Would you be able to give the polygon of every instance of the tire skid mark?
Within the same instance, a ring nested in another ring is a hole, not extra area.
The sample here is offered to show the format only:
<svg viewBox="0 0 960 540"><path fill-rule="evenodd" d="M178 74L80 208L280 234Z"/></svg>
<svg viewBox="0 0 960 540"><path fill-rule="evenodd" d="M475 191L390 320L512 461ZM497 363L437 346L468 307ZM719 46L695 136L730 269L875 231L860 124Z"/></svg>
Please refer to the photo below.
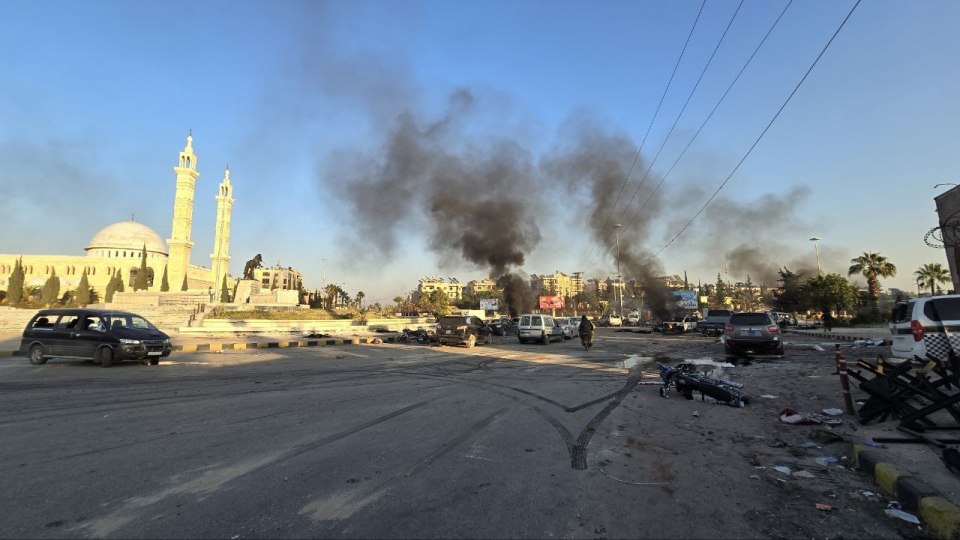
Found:
<svg viewBox="0 0 960 540"><path fill-rule="evenodd" d="M148 495L129 498L123 501L123 507L103 517L90 520L78 525L74 530L85 530L98 537L110 535L137 518L142 509L160 502L171 496L186 494L209 494L218 490L224 485L238 478L264 469L283 461L345 438L364 430L393 419L431 403L435 398L415 403L334 434L315 441L304 442L293 446L290 450L262 455L237 464L223 467L210 466L193 480L176 484Z"/></svg>
<svg viewBox="0 0 960 540"><path fill-rule="evenodd" d="M472 437L486 429L508 411L508 408L502 408L485 417L445 443L437 450L418 462L408 469L400 471L371 490L356 490L352 492L337 493L314 500L303 506L297 514L306 516L315 522L336 521L347 519L370 504L378 500L398 483L418 474L449 453L455 450Z"/></svg>
<svg viewBox="0 0 960 540"><path fill-rule="evenodd" d="M584 470L587 468L586 457L586 451L593 434L606 417L621 404L623 399L635 388L640 381L640 377L632 376L626 382L624 386L617 394L615 399L611 401L595 416L588 423L577 437L575 445L571 454L571 467L577 470Z"/></svg>

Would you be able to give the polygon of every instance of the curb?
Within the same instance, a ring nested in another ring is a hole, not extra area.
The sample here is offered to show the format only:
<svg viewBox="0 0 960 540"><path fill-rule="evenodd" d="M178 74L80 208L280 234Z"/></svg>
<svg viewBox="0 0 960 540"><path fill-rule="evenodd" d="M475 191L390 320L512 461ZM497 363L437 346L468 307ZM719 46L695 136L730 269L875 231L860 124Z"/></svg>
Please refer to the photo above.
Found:
<svg viewBox="0 0 960 540"><path fill-rule="evenodd" d="M960 508L945 498L939 492L922 481L908 474L892 463L884 462L880 453L863 445L853 444L851 450L854 466L872 476L882 492L889 496L894 497L900 502L904 510L916 514L923 524L930 528L939 538L950 539L960 538Z"/></svg>
<svg viewBox="0 0 960 540"><path fill-rule="evenodd" d="M882 338L873 338L861 336L840 335L824 332L811 332L799 330L787 330L788 333L804 336L829 339L839 341L851 341L880 339ZM892 345L892 339L883 338L884 346L888 346Z"/></svg>
<svg viewBox="0 0 960 540"><path fill-rule="evenodd" d="M380 339L384 343L397 343L397 337L386 337L380 338L366 337L358 338L317 339L267 342L223 342L182 344L172 345L172 351L184 353L197 352L209 352L227 350L238 350L280 348L317 347L368 344L373 344L375 339ZM19 356L19 350L0 350L0 358Z"/></svg>

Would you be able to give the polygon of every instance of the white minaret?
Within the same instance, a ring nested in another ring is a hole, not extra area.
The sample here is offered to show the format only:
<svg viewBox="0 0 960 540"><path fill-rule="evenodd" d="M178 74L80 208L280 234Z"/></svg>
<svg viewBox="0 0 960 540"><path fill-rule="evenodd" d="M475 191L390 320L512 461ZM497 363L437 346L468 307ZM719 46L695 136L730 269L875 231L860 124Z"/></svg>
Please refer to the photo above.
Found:
<svg viewBox="0 0 960 540"><path fill-rule="evenodd" d="M211 256L214 299L220 301L223 279L228 273L228 265L231 258L229 254L230 229L231 225L232 208L234 201L232 197L232 187L229 176L229 165L227 165L223 180L220 184L217 197L217 210L214 252Z"/></svg>
<svg viewBox="0 0 960 540"><path fill-rule="evenodd" d="M190 251L194 244L191 240L192 216L194 204L195 183L199 175L197 171L197 157L192 150L192 133L188 135L185 149L180 152L178 166L172 168L176 175L176 187L171 237L167 241L169 249L168 266L168 279L172 291L179 291L190 263Z"/></svg>

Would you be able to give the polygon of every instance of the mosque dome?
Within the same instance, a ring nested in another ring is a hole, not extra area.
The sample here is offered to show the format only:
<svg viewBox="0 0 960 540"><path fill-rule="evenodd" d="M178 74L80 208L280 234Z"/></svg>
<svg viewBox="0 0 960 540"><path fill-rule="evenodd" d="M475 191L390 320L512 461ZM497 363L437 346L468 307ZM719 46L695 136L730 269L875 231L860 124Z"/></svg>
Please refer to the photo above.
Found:
<svg viewBox="0 0 960 540"><path fill-rule="evenodd" d="M95 234L89 244L85 249L90 256L107 256L103 254L109 250L135 251L138 255L145 246L148 254L167 256L168 252L167 246L161 236L148 226L131 220L114 223L105 227Z"/></svg>

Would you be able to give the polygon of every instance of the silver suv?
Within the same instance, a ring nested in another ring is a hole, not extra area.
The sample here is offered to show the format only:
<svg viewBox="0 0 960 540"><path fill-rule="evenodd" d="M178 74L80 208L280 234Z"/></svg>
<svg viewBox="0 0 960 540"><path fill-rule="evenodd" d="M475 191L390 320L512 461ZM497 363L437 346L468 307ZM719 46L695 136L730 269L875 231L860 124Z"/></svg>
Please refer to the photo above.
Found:
<svg viewBox="0 0 960 540"><path fill-rule="evenodd" d="M896 304L891 315L890 329L892 336L892 352L895 357L911 359L926 360L931 357L940 360L947 360L951 348L955 353L960 354L960 295L945 295L933 297L923 297Z"/></svg>
<svg viewBox="0 0 960 540"><path fill-rule="evenodd" d="M783 356L784 351L780 333L780 328L769 313L761 312L732 313L724 329L724 345L725 353L732 356L742 352L751 351L755 353L763 351Z"/></svg>

